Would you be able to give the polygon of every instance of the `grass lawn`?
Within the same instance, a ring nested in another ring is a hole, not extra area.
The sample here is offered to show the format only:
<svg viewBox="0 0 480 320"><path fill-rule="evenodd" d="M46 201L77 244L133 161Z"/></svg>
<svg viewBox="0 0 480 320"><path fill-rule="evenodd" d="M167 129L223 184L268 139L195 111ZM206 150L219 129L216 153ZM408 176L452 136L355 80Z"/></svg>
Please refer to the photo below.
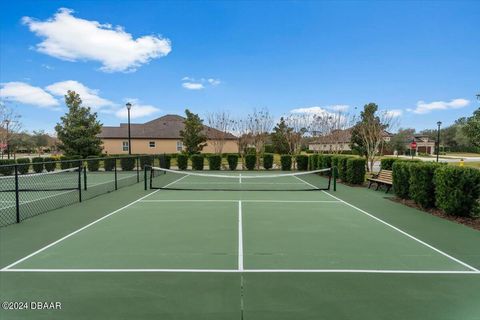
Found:
<svg viewBox="0 0 480 320"><path fill-rule="evenodd" d="M480 161L475 161L477 162L464 162L464 166L466 167L470 167L479 168L480 170ZM459 166L459 163L461 162L450 162L447 164L455 166Z"/></svg>
<svg viewBox="0 0 480 320"><path fill-rule="evenodd" d="M480 157L480 153L476 153L462 152L447 152L446 155L450 156L467 157Z"/></svg>

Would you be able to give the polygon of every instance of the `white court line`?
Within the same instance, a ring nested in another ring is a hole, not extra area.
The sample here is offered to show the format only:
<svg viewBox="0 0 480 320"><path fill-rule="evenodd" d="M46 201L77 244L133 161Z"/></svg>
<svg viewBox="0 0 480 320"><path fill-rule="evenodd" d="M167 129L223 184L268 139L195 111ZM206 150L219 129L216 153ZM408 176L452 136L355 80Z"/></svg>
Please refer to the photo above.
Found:
<svg viewBox="0 0 480 320"><path fill-rule="evenodd" d="M243 271L244 270L243 259L243 254L244 256L243 249L243 237L242 208L242 201L238 201L238 267L239 271Z"/></svg>
<svg viewBox="0 0 480 320"><path fill-rule="evenodd" d="M144 196L106 215L88 224L83 227L78 229L67 235L49 244L30 254L1 269L0 271L4 271L28 259L49 248L70 237L101 221L113 215L118 212L123 210L161 190L156 190ZM184 176L170 183L170 185L186 177Z"/></svg>
<svg viewBox="0 0 480 320"><path fill-rule="evenodd" d="M429 270L399 270L367 269L242 269L244 270L236 269L2 269L1 272L22 272L65 273L87 273L91 272L104 273L133 272L142 273L156 272L161 273L241 273L360 273L383 274L467 274L480 275L480 271L469 271Z"/></svg>
<svg viewBox="0 0 480 320"><path fill-rule="evenodd" d="M261 202L270 203L342 203L341 201L335 200L270 200L242 199L241 202L258 202L263 203ZM209 199L184 199L186 200L178 199L150 199L146 200L139 201L144 203L153 202L151 203L160 202L236 202L240 200L236 199L229 200Z"/></svg>

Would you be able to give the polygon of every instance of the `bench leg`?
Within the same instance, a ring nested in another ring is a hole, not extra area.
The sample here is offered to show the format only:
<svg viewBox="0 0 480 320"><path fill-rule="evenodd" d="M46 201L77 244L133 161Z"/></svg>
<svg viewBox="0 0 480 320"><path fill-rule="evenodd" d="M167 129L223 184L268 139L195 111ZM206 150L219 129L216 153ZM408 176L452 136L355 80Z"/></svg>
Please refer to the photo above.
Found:
<svg viewBox="0 0 480 320"><path fill-rule="evenodd" d="M379 183L377 183L376 191L378 191L381 184Z"/></svg>
<svg viewBox="0 0 480 320"><path fill-rule="evenodd" d="M369 190L372 184L372 181L370 181L368 187Z"/></svg>
<svg viewBox="0 0 480 320"><path fill-rule="evenodd" d="M388 193L392 186L390 185L388 185L386 191L386 193Z"/></svg>

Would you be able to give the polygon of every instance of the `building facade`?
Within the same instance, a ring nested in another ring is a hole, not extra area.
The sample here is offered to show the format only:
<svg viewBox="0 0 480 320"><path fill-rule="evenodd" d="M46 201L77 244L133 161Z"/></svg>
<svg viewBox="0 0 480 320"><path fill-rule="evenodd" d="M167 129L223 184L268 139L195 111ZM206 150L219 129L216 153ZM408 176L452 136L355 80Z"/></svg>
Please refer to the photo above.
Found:
<svg viewBox="0 0 480 320"><path fill-rule="evenodd" d="M131 150L132 154L149 154L172 153L181 153L184 149L180 135L180 131L184 129L184 123L185 118L177 115L167 115L142 124L131 124ZM119 127L108 126L104 126L99 136L103 144L103 152L106 154L128 154L129 150L128 139L128 124L122 122ZM223 141L222 153L238 153L237 137L229 133L222 133L215 129L204 125L204 133L208 136L207 144L202 151L202 153L215 153L218 148L214 147ZM218 138L223 136L223 139Z"/></svg>

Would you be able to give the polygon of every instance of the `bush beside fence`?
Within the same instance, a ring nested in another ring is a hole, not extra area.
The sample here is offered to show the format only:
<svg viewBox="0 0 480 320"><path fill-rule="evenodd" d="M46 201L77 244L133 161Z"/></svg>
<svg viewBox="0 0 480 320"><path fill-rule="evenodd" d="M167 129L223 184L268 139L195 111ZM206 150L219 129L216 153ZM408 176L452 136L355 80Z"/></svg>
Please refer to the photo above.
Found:
<svg viewBox="0 0 480 320"><path fill-rule="evenodd" d="M308 170L308 165L309 157L306 155L298 155L296 156L297 170L301 170L303 171Z"/></svg>
<svg viewBox="0 0 480 320"><path fill-rule="evenodd" d="M247 154L245 157L245 165L248 171L249 170L254 170L256 164L257 158L256 154Z"/></svg>
<svg viewBox="0 0 480 320"><path fill-rule="evenodd" d="M273 167L274 155L271 153L265 153L263 156L263 167L267 170L271 169Z"/></svg>
<svg viewBox="0 0 480 320"><path fill-rule="evenodd" d="M186 170L188 167L188 155L184 154L178 154L177 157L177 165L180 171L181 170Z"/></svg>
<svg viewBox="0 0 480 320"><path fill-rule="evenodd" d="M290 171L292 168L292 156L290 155L281 155L281 170L286 171Z"/></svg>
<svg viewBox="0 0 480 320"><path fill-rule="evenodd" d="M201 154L195 154L191 156L192 165L192 169L195 170L203 170L204 168L204 156Z"/></svg>
<svg viewBox="0 0 480 320"><path fill-rule="evenodd" d="M360 185L364 183L366 170L366 160L362 158L349 158L347 159L346 174L347 178L347 182L351 184L358 184Z"/></svg>
<svg viewBox="0 0 480 320"><path fill-rule="evenodd" d="M439 164L429 163L417 163L419 164L409 165L410 174L409 183L409 197L422 207L427 208L433 207L435 204L435 187L433 179L434 179L434 173L437 168L439 168Z"/></svg>
<svg viewBox="0 0 480 320"><path fill-rule="evenodd" d="M221 155L210 155L208 158L209 169L212 170L220 170L221 168L222 159Z"/></svg>
<svg viewBox="0 0 480 320"><path fill-rule="evenodd" d="M229 154L227 155L227 159L228 165L230 170L236 170L236 169L238 165L239 156L236 154Z"/></svg>

